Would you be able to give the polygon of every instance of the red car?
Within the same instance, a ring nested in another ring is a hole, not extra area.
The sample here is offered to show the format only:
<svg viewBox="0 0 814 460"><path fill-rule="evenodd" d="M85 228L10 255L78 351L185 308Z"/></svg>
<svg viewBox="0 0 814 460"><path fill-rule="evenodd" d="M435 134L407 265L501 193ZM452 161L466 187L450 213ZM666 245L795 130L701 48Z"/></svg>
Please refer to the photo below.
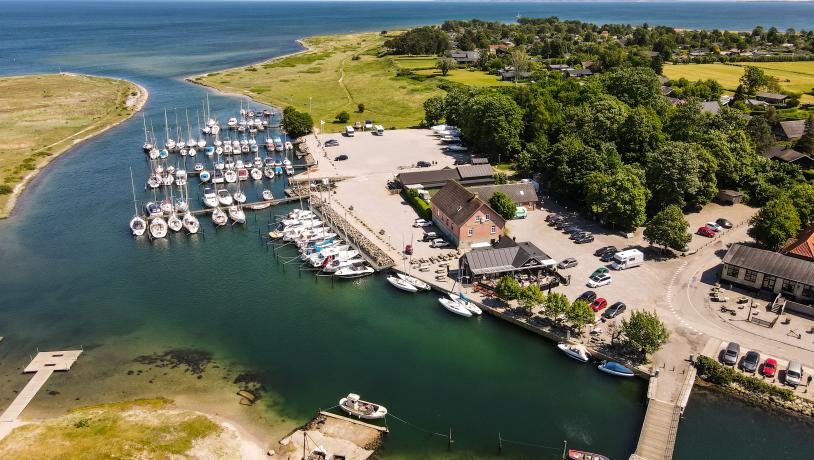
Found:
<svg viewBox="0 0 814 460"><path fill-rule="evenodd" d="M600 311L608 306L608 303L606 299L602 298L596 298L590 305L591 309L596 312Z"/></svg>
<svg viewBox="0 0 814 460"><path fill-rule="evenodd" d="M767 358L763 364L761 371L762 374L767 377L775 377L777 370L777 361L773 358Z"/></svg>
<svg viewBox="0 0 814 460"><path fill-rule="evenodd" d="M716 235L715 231L705 226L704 227L700 227L697 232L697 234L703 236L712 238Z"/></svg>

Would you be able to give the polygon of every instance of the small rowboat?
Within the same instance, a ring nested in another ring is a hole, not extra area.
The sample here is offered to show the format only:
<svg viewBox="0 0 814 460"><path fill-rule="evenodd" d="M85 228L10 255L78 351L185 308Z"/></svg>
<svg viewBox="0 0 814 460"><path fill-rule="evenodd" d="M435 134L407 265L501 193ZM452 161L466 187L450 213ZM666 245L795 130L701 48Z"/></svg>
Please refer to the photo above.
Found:
<svg viewBox="0 0 814 460"><path fill-rule="evenodd" d="M360 400L360 396L352 393L346 397L339 400L339 405L341 409L350 414L365 419L379 419L384 418L387 414L387 410L384 406Z"/></svg>
<svg viewBox="0 0 814 460"><path fill-rule="evenodd" d="M611 361L607 361L598 366L598 369L603 372L613 375L623 377L633 377L634 375L633 371L632 371L621 364Z"/></svg>
<svg viewBox="0 0 814 460"><path fill-rule="evenodd" d="M397 277L389 276L387 278L388 282L395 287L401 290L414 293L418 291L417 287L407 281Z"/></svg>
<svg viewBox="0 0 814 460"><path fill-rule="evenodd" d="M583 346L579 345L573 345L565 343L561 343L556 346L561 350L561 351L571 358L584 363L588 361L591 357L590 353Z"/></svg>
<svg viewBox="0 0 814 460"><path fill-rule="evenodd" d="M453 313L465 317L471 317L472 313L464 306L456 301L446 298L439 298L439 303L441 303L444 308Z"/></svg>
<svg viewBox="0 0 814 460"><path fill-rule="evenodd" d="M609 458L603 455L588 452L572 449L568 451L568 460L609 460Z"/></svg>

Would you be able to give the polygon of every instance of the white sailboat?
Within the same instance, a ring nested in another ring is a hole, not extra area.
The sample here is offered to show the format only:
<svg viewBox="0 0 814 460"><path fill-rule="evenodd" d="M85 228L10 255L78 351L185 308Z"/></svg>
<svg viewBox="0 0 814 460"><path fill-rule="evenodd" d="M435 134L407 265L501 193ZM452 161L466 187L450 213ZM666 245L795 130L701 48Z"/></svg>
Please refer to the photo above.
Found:
<svg viewBox="0 0 814 460"><path fill-rule="evenodd" d="M465 317L471 317L472 313L465 307L456 301L446 298L438 298L439 302L444 308L453 313Z"/></svg>
<svg viewBox="0 0 814 460"><path fill-rule="evenodd" d="M167 227L174 232L179 232L183 227L183 223L181 219L174 213L169 216L167 220Z"/></svg>
<svg viewBox="0 0 814 460"><path fill-rule="evenodd" d="M212 219L213 223L217 226L222 226L228 224L228 218L225 212L224 212L219 208L214 208L212 214Z"/></svg>
<svg viewBox="0 0 814 460"><path fill-rule="evenodd" d="M139 215L137 201L135 193L134 183L133 179L132 168L130 168L131 184L134 201L134 216L131 220L129 226L134 237L135 236L141 236L145 233L147 226L146 221Z"/></svg>
<svg viewBox="0 0 814 460"><path fill-rule="evenodd" d="M416 278L406 274L402 273L396 273L396 276L402 280L416 287L417 289L422 290L429 291L431 288L429 284Z"/></svg>
<svg viewBox="0 0 814 460"><path fill-rule="evenodd" d="M154 238L158 239L166 237L168 231L168 227L167 223L163 218L159 217L154 217L150 223L149 228L150 235Z"/></svg>
<svg viewBox="0 0 814 460"><path fill-rule="evenodd" d="M419 289L414 285L398 277L388 276L387 280L390 284L398 289L408 292L416 293Z"/></svg>
<svg viewBox="0 0 814 460"><path fill-rule="evenodd" d="M481 315L483 310L472 302L467 299L461 294L449 293L448 295L450 299L457 302L463 306L475 315Z"/></svg>
<svg viewBox="0 0 814 460"><path fill-rule="evenodd" d="M183 225L187 232L191 234L195 234L199 231L200 225L198 220L196 216L188 212L184 216L183 221Z"/></svg>
<svg viewBox="0 0 814 460"><path fill-rule="evenodd" d="M241 207L237 205L229 206L228 211L229 217L236 223L242 224L245 223L246 219L245 213Z"/></svg>

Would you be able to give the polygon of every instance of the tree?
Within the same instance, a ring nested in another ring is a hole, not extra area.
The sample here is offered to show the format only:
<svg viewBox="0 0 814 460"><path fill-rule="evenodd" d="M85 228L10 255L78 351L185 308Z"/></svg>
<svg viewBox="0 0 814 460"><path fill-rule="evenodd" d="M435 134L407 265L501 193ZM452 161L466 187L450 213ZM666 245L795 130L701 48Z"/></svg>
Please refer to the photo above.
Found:
<svg viewBox="0 0 814 460"><path fill-rule="evenodd" d="M814 115L809 115L809 116L805 124L804 132L800 139L795 144L795 149L802 153L810 155L814 154Z"/></svg>
<svg viewBox="0 0 814 460"><path fill-rule="evenodd" d="M342 111L337 114L335 118L336 122L341 123L343 124L348 122L350 119L350 114L346 111Z"/></svg>
<svg viewBox="0 0 814 460"><path fill-rule="evenodd" d="M684 217L680 208L675 205L669 205L654 216L645 226L643 234L645 239L652 245L661 246L665 248L669 247L678 250L683 250L690 241L692 237L688 232L689 224Z"/></svg>
<svg viewBox="0 0 814 460"><path fill-rule="evenodd" d="M792 237L799 231L801 224L800 217L791 200L788 196L782 196L766 203L750 221L752 227L747 231L750 236L770 250L778 250Z"/></svg>
<svg viewBox="0 0 814 460"><path fill-rule="evenodd" d="M574 330L580 331L588 324L592 324L595 320L595 312L592 310L587 302L583 300L577 300L571 304L566 312L566 319Z"/></svg>
<svg viewBox="0 0 814 460"><path fill-rule="evenodd" d="M520 149L520 135L522 127L523 116L522 111L515 101L508 96L497 92L490 91L478 94L464 102L462 112L458 115L462 118L458 121L461 130L469 145L475 152L487 155L491 160L511 160Z"/></svg>
<svg viewBox="0 0 814 460"><path fill-rule="evenodd" d="M521 286L512 276L503 276L498 281L496 285L496 294L502 299L508 301L517 299L521 291Z"/></svg>
<svg viewBox="0 0 814 460"><path fill-rule="evenodd" d="M588 181L586 200L592 207L594 212L602 216L605 221L624 230L632 230L643 224L646 219L646 207L650 194L643 182L643 171L629 165L624 165L609 175L601 173L594 173Z"/></svg>
<svg viewBox="0 0 814 460"><path fill-rule="evenodd" d="M432 96L424 102L423 106L425 113L425 121L428 126L432 126L438 124L443 119L446 108L445 103L445 98L442 96Z"/></svg>
<svg viewBox="0 0 814 460"><path fill-rule="evenodd" d="M446 51L450 48L449 36L437 26L426 26L415 28L384 42L384 46L392 51L396 54L411 54L415 55L428 54L440 54Z"/></svg>
<svg viewBox="0 0 814 460"><path fill-rule="evenodd" d="M530 313L534 307L543 303L545 299L545 294L541 291L539 286L535 284L531 284L521 288L518 297L519 304Z"/></svg>
<svg viewBox="0 0 814 460"><path fill-rule="evenodd" d="M805 227L814 221L814 184L808 183L799 183L792 188L789 192L789 197L793 205L799 216L801 222L801 226Z"/></svg>
<svg viewBox="0 0 814 460"><path fill-rule="evenodd" d="M754 66L746 66L743 74L739 80L744 92L749 95L753 95L763 89L770 91L780 92L779 83L776 77L766 75L762 69Z"/></svg>
<svg viewBox="0 0 814 460"><path fill-rule="evenodd" d="M506 173L504 172L497 172L493 174L495 184L507 184L508 182L508 177Z"/></svg>
<svg viewBox="0 0 814 460"><path fill-rule="evenodd" d="M490 199L489 204L495 211L505 219L509 220L514 217L516 210L516 204L504 193L497 190Z"/></svg>
<svg viewBox="0 0 814 460"><path fill-rule="evenodd" d="M447 76L448 72L453 69L457 68L457 63L454 59L447 57L439 57L436 63L436 68L441 71L442 76Z"/></svg>
<svg viewBox="0 0 814 460"><path fill-rule="evenodd" d="M757 152L762 153L766 152L776 143L771 127L764 116L753 116L748 122L746 130L750 138L754 144Z"/></svg>
<svg viewBox="0 0 814 460"><path fill-rule="evenodd" d="M287 132L288 135L293 138L298 138L306 135L312 132L313 128L313 120L310 114L296 110L293 106L289 106L284 109L282 123Z"/></svg>
<svg viewBox="0 0 814 460"><path fill-rule="evenodd" d="M550 292L545 298L543 304L543 308L546 316L559 323L558 317L565 314L570 309L570 303L568 299L564 294L557 292Z"/></svg>
<svg viewBox="0 0 814 460"><path fill-rule="evenodd" d="M669 333L666 327L655 312L639 311L632 311L630 319L622 321L622 330L627 344L637 349L644 354L651 354L659 350L669 340Z"/></svg>
<svg viewBox="0 0 814 460"><path fill-rule="evenodd" d="M358 103L357 105L357 109L358 113L362 113L365 111L365 107L366 108L364 103Z"/></svg>
<svg viewBox="0 0 814 460"><path fill-rule="evenodd" d="M631 163L635 162L645 165L647 154L656 150L664 142L664 136L662 132L662 123L655 111L645 107L636 107L630 111L627 117L620 127L617 142L622 159L626 162Z"/></svg>
<svg viewBox="0 0 814 460"><path fill-rule="evenodd" d="M521 46L512 48L509 54L511 64L515 71L515 75L514 80L516 84L521 72L527 72L529 68L529 58L525 48Z"/></svg>
<svg viewBox="0 0 814 460"><path fill-rule="evenodd" d="M652 69L645 67L641 68L624 68L608 73L602 74L601 81L606 91L631 107L644 106L655 108L659 106L663 99L661 91L661 84L656 74Z"/></svg>
<svg viewBox="0 0 814 460"><path fill-rule="evenodd" d="M699 148L694 144L679 142L668 142L656 151L648 155L646 175L648 186L653 195L652 209L661 209L668 205L674 204L682 208L686 205L688 198L693 197L701 187L701 181L699 177L701 173L701 166L698 152Z"/></svg>
<svg viewBox="0 0 814 460"><path fill-rule="evenodd" d="M653 71L658 75L661 75L663 71L663 61L662 56L658 55L651 58L650 66Z"/></svg>

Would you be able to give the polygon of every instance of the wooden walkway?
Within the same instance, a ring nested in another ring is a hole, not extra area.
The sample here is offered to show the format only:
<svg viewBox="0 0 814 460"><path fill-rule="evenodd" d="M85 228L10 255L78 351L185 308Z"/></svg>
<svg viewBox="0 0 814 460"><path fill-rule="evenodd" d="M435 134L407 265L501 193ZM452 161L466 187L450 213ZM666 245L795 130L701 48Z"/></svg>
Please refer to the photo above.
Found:
<svg viewBox="0 0 814 460"><path fill-rule="evenodd" d="M68 371L81 353L81 350L73 350L70 351L41 352L37 354L28 366L24 369L23 373L30 373L35 372L35 374L0 417L0 422L14 422L36 395L55 371Z"/></svg>

